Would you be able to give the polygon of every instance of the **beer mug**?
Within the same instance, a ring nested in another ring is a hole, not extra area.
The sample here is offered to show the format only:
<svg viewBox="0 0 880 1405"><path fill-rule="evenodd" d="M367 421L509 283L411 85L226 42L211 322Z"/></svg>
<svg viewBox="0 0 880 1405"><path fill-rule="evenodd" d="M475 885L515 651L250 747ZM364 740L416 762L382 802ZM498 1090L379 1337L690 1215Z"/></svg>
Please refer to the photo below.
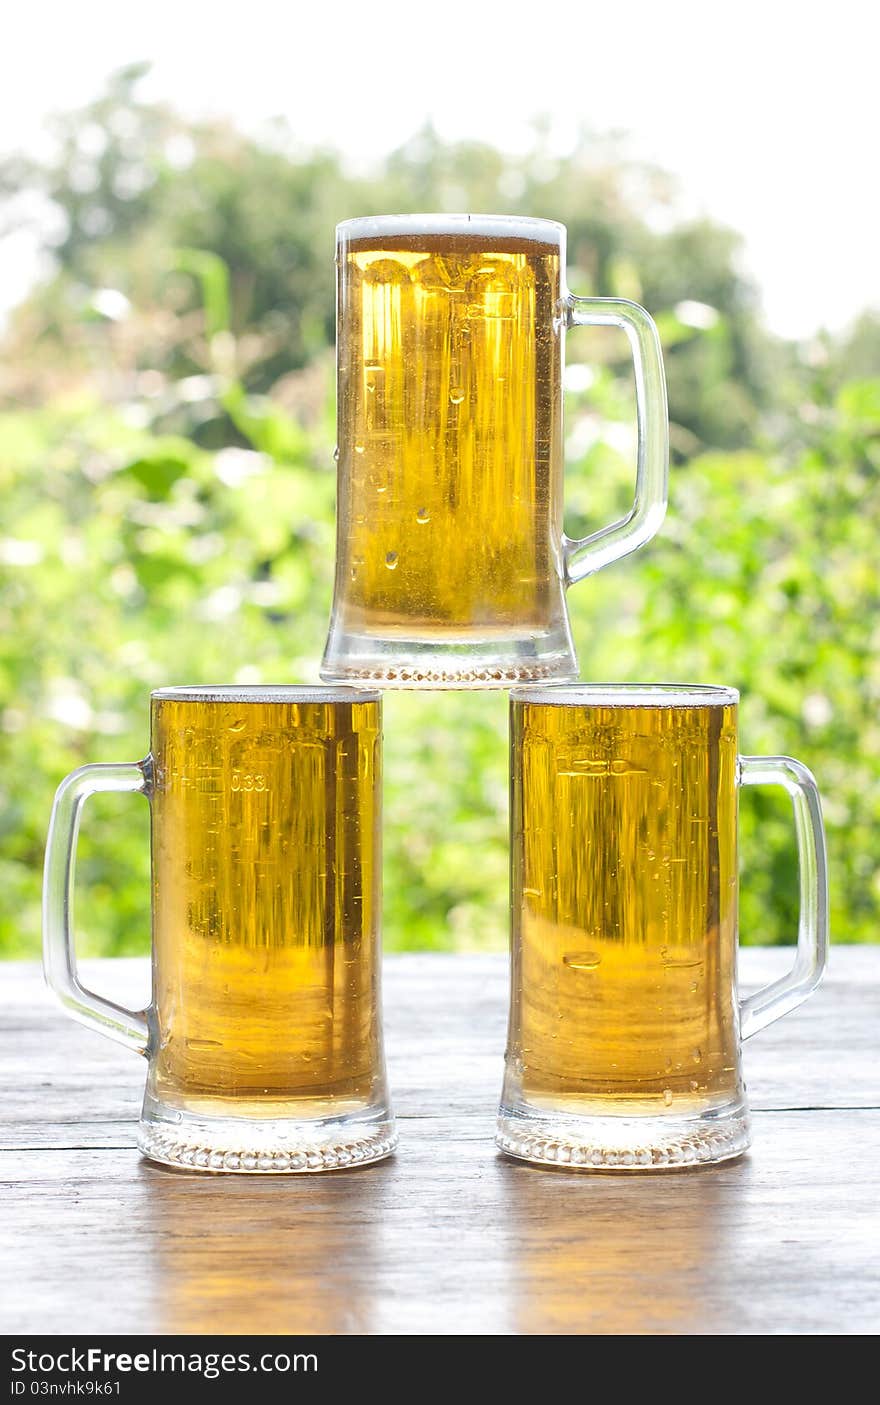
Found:
<svg viewBox="0 0 880 1405"><path fill-rule="evenodd" d="M553 221L505 216L415 215L351 219L337 227L338 303L337 349L338 431L337 557L334 604L321 677L389 688L501 688L517 682L578 677L565 600L566 588L650 540L664 519L667 492L668 430L665 383L657 329L646 311L627 300L575 297L564 287L566 229ZM564 331L582 325L622 328L628 338L634 362L639 437L634 504L625 517L578 541L564 535L562 387Z"/></svg>
<svg viewBox="0 0 880 1405"><path fill-rule="evenodd" d="M505 1153L533 1162L590 1169L668 1167L721 1161L741 1154L750 1144L749 1116L741 1063L741 1042L800 1004L816 988L826 963L828 931L825 841L819 796L811 772L792 758L739 756L737 746L737 692L731 688L632 685L518 689L511 697L511 860L512 958L510 1024L497 1141ZM788 975L742 1001L737 996L737 800L739 786L781 785L792 799L799 858L800 916L796 960Z"/></svg>
<svg viewBox="0 0 880 1405"><path fill-rule="evenodd" d="M150 755L139 763L87 765L69 775L57 791L49 833L44 880L44 957L47 982L74 1018L148 1058L148 1073L137 1143L146 1157L172 1165L221 1172L305 1172L369 1163L388 1155L396 1141L386 1084L380 1016L381 794L381 695L343 687L171 687L152 692ZM130 1011L83 987L77 974L73 917L74 864L81 809L88 795L111 791L139 792L150 802L152 858L152 1002L145 1011Z"/></svg>

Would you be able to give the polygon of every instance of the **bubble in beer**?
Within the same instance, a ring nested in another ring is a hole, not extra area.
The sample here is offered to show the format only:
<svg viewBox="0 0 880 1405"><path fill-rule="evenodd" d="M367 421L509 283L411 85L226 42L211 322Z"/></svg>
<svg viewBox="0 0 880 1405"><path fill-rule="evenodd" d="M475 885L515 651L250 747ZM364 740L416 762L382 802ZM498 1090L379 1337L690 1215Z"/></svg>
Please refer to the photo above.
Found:
<svg viewBox="0 0 880 1405"><path fill-rule="evenodd" d="M455 405L462 403L465 397L463 389L457 386L451 388L449 394L449 399L452 404Z"/></svg>
<svg viewBox="0 0 880 1405"><path fill-rule="evenodd" d="M394 551L389 551L385 557L385 565L390 570L396 569L398 562L398 553Z"/></svg>
<svg viewBox="0 0 880 1405"><path fill-rule="evenodd" d="M563 964L575 970L595 970L601 962L601 955L592 951L567 953L563 957Z"/></svg>
<svg viewBox="0 0 880 1405"><path fill-rule="evenodd" d="M430 515L426 507L420 507L416 514L416 519L421 525L430 521Z"/></svg>

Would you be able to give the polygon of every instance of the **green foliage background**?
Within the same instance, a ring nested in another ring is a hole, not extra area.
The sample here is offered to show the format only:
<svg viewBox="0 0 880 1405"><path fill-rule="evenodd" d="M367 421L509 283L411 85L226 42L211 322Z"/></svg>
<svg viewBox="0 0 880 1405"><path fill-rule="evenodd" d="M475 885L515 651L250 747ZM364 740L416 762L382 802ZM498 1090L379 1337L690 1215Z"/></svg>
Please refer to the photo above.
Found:
<svg viewBox="0 0 880 1405"><path fill-rule="evenodd" d="M352 176L334 153L302 152L282 128L251 139L225 126L196 126L137 98L138 69L124 72L92 107L58 121L56 159L40 165L9 157L0 170L10 223L26 191L50 230L52 270L19 309L6 333L0 387L0 634L0 950L6 957L37 954L41 855L53 789L66 772L87 760L134 759L146 751L149 688L172 682L315 681L329 612L333 558L333 224L342 217L385 210L504 209L559 218L570 228L570 284L577 292L637 297L658 319L667 360L673 449L670 516L657 541L572 591L568 599L584 678L720 681L740 687L743 750L795 753L816 771L824 795L831 856L833 939L876 940L880 878L874 835L880 809L878 482L880 469L880 323L867 314L847 338L786 345L763 330L753 290L737 271L737 237L708 223L669 226L670 187L663 174L625 161L615 143L588 136L565 161L549 157L537 126L533 152L515 160L480 145L445 146L425 130L366 177ZM385 937L389 947L498 948L506 942L507 790L505 695L390 695L386 699ZM567 406L568 531L581 536L624 507L631 492L633 437L628 351L612 334L572 333L567 357L577 368ZM146 808L123 797L92 801L81 840L79 913L85 951L108 954L146 951L150 924ZM787 943L797 933L796 879L790 814L778 795L749 791L742 807L742 940Z"/></svg>

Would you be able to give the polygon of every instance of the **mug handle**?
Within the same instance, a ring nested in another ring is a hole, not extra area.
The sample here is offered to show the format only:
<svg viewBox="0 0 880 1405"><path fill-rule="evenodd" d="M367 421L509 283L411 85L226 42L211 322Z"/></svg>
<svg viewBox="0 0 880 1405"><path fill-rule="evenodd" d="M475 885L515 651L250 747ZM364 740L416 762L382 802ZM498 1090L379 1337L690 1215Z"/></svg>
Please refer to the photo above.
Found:
<svg viewBox="0 0 880 1405"><path fill-rule="evenodd" d="M73 923L76 847L83 804L90 795L101 792L137 792L147 796L149 792L149 760L138 763L90 764L73 771L59 786L55 796L46 846L43 892L43 957L45 978L49 986L75 1020L110 1037L137 1053L146 1054L149 1042L149 1030L146 1012L130 1010L85 988L78 977Z"/></svg>
<svg viewBox="0 0 880 1405"><path fill-rule="evenodd" d="M739 756L738 761L738 782L739 786L780 785L791 797L797 841L799 873L800 908L796 960L789 973L740 1002L742 1040L747 1039L801 1004L819 984L827 964L829 933L826 840L819 793L812 773L801 762L788 757Z"/></svg>
<svg viewBox="0 0 880 1405"><path fill-rule="evenodd" d="M563 536L565 585L573 584L643 545L657 533L666 513L668 493L669 433L666 386L660 341L656 325L645 309L632 301L612 298L581 298L567 292L564 299L564 328L583 326L619 327L626 333L631 348L635 377L638 435L636 482L634 503L627 516L579 540Z"/></svg>

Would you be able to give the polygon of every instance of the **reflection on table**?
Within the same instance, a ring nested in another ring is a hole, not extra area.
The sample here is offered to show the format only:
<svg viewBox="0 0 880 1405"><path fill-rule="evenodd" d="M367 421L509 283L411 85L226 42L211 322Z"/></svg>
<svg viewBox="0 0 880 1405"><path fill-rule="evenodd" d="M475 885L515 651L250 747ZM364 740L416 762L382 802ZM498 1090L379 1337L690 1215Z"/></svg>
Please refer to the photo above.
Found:
<svg viewBox="0 0 880 1405"><path fill-rule="evenodd" d="M499 1159L499 1200L503 1195L509 1216L507 1242L511 1290L510 1331L519 1334L638 1334L655 1331L679 1333L711 1331L712 1320L724 1321L725 1260L733 1247L739 1206L749 1179L748 1160L712 1168L639 1176L588 1176L536 1168Z"/></svg>
<svg viewBox="0 0 880 1405"><path fill-rule="evenodd" d="M376 1180L372 1168L316 1176L264 1177L205 1176L165 1170L144 1161L138 1169L143 1211L152 1248L148 1263L157 1333L301 1334L369 1334L373 1329L372 1303L376 1270Z"/></svg>

